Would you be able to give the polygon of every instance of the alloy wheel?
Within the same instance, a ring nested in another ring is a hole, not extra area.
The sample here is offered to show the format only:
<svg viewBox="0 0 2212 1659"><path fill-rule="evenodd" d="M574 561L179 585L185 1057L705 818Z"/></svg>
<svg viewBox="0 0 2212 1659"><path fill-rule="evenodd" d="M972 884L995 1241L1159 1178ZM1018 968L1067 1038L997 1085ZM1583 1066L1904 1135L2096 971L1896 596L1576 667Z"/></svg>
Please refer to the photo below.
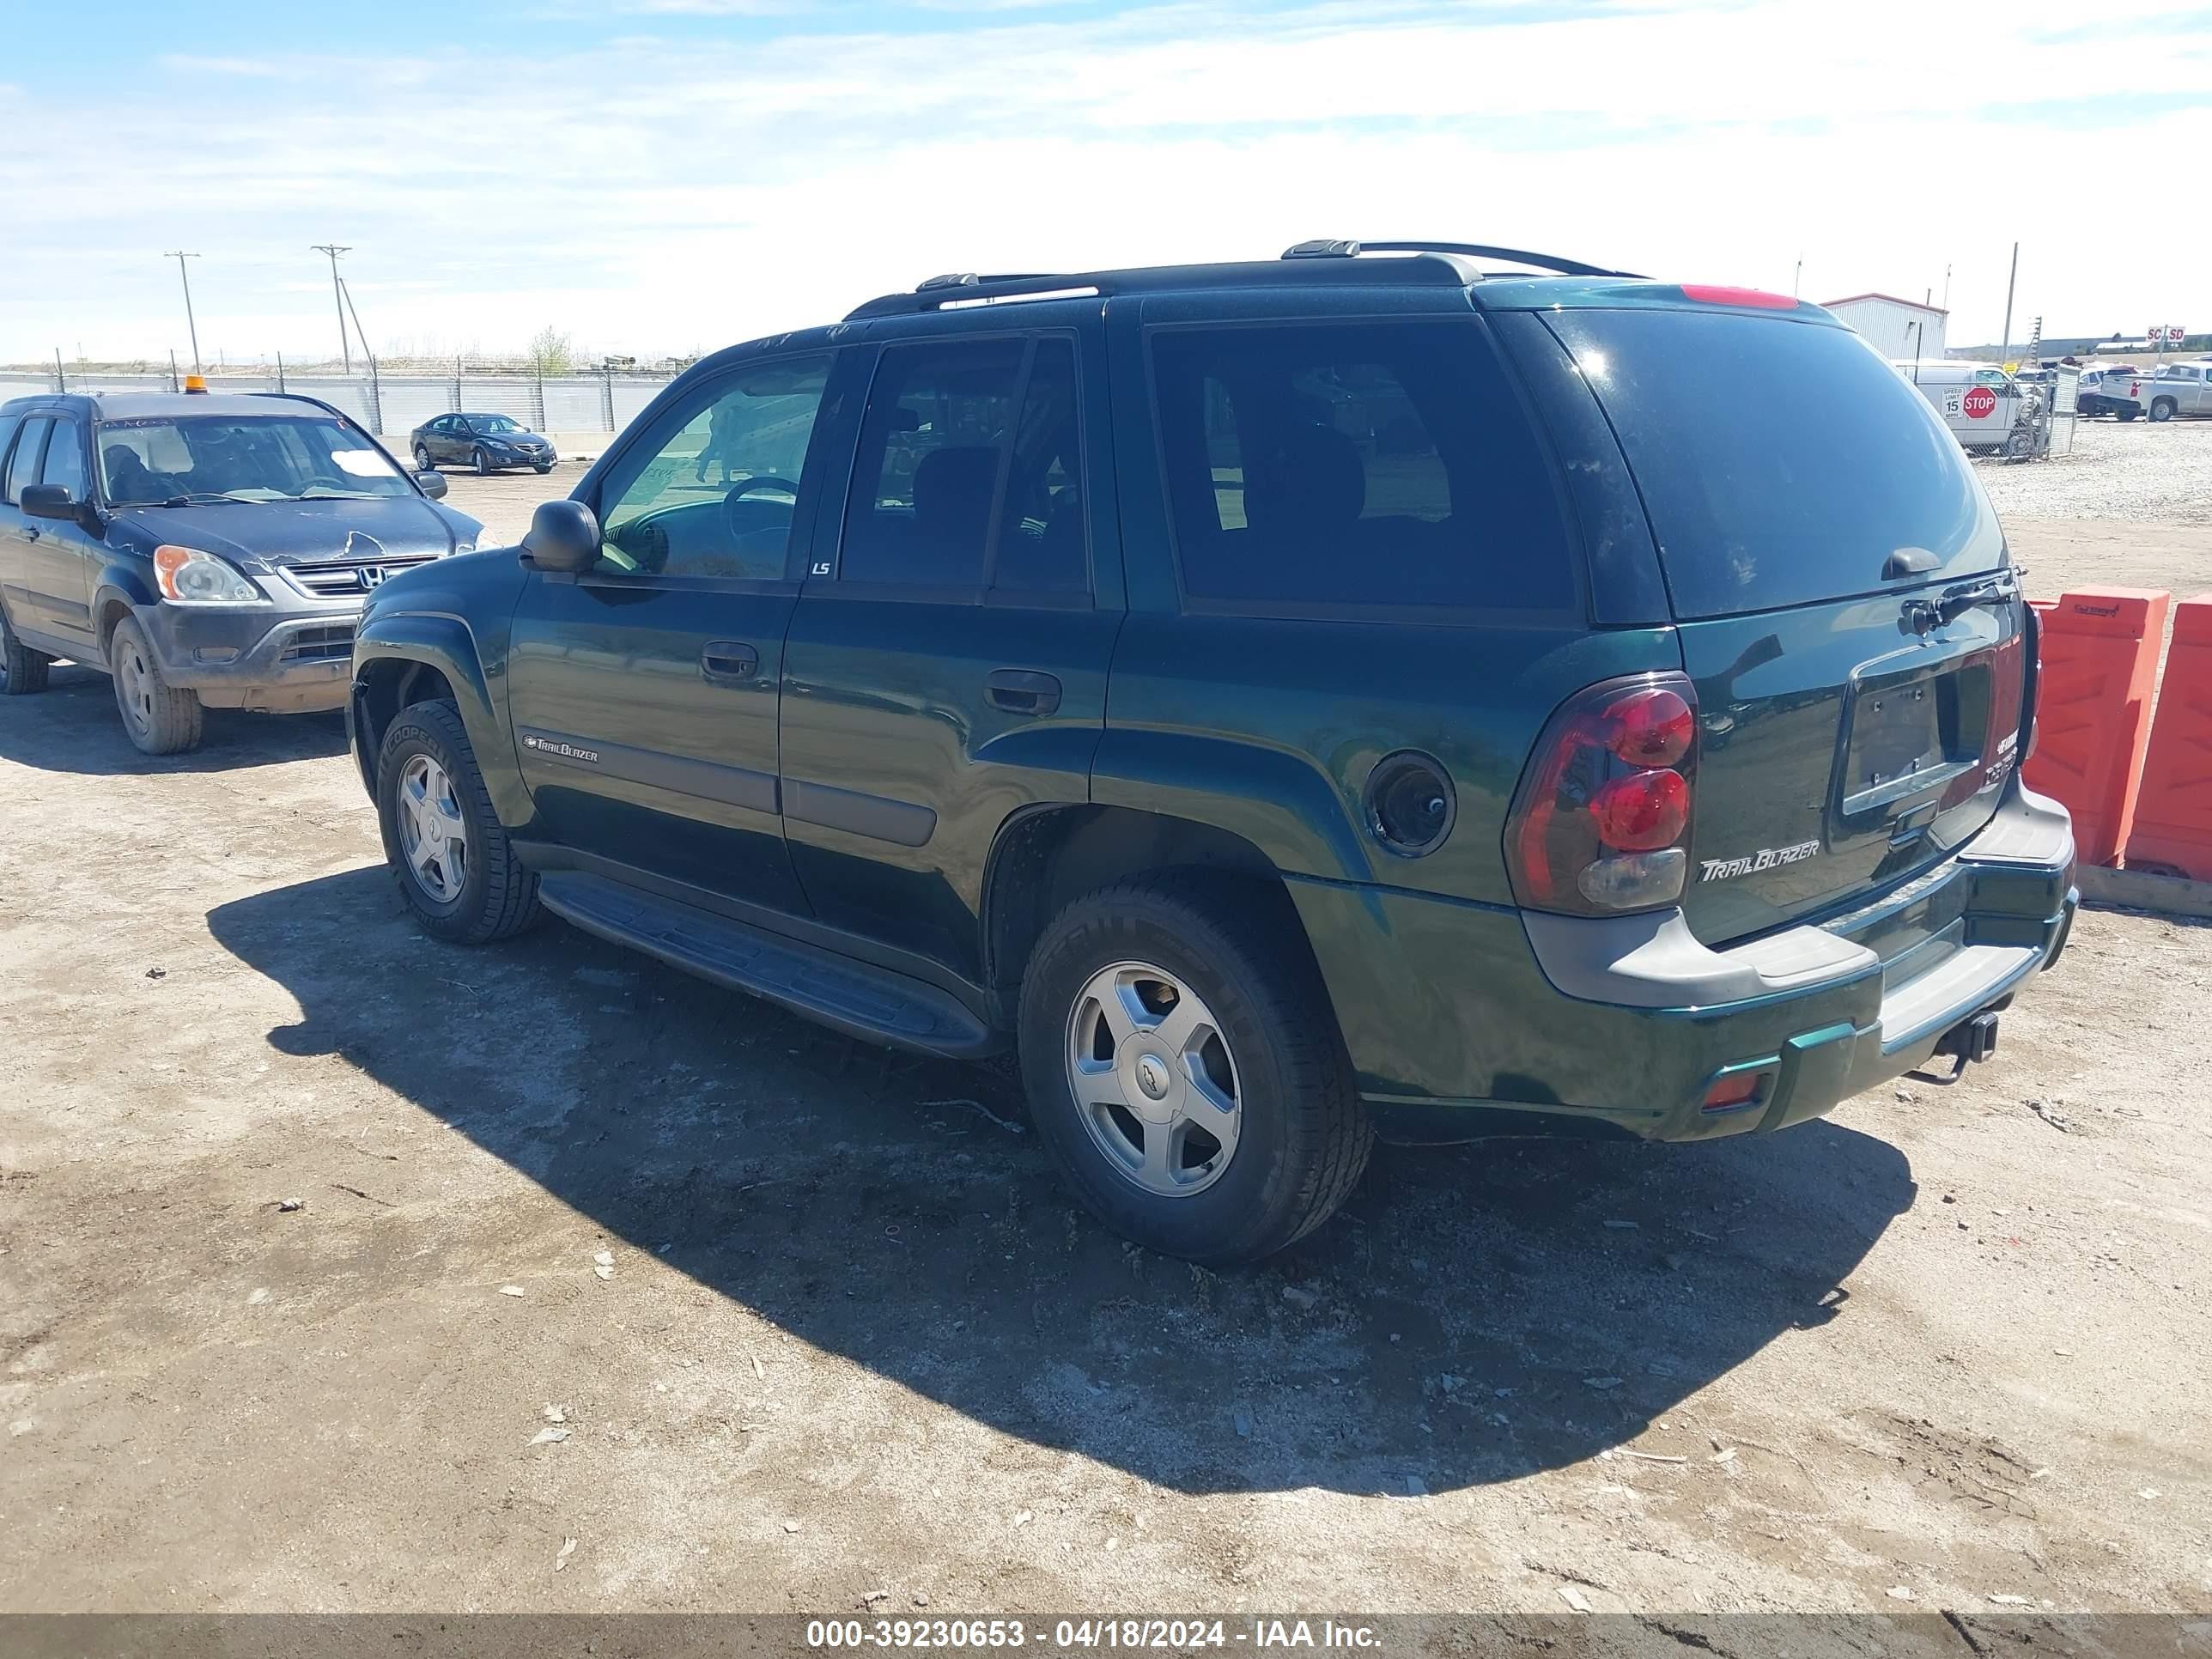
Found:
<svg viewBox="0 0 2212 1659"><path fill-rule="evenodd" d="M467 878L469 853L466 826L451 778L441 765L429 755L418 753L407 760L400 779L396 805L397 826L410 875L422 892L436 904L450 903L459 898Z"/></svg>
<svg viewBox="0 0 2212 1659"><path fill-rule="evenodd" d="M1239 1076L1220 1023L1201 998L1175 975L1154 964L1124 961L1103 968L1091 977L1075 1000L1066 1031L1066 1070L1075 1103L1092 1143L1123 1176L1147 1192L1170 1198L1202 1193L1226 1173L1238 1141L1243 1102Z"/></svg>

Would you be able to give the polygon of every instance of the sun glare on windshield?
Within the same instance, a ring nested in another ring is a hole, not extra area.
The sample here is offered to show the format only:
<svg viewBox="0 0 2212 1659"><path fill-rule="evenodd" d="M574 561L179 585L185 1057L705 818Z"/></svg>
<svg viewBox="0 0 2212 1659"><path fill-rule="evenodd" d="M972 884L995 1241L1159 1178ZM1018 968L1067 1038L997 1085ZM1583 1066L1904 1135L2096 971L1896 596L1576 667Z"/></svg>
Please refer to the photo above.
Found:
<svg viewBox="0 0 2212 1659"><path fill-rule="evenodd" d="M366 440L335 422L282 417L216 417L212 416L106 421L98 428L98 459L106 498L114 507L225 501L256 502L392 496L408 493L404 477Z"/></svg>

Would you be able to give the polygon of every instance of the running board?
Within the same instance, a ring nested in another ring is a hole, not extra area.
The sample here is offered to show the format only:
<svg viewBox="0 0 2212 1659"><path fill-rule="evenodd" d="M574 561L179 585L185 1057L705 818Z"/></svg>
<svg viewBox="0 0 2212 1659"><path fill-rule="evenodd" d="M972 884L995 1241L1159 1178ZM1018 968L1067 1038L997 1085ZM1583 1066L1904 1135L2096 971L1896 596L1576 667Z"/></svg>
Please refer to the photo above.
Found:
<svg viewBox="0 0 2212 1659"><path fill-rule="evenodd" d="M567 871L544 873L538 888L543 904L585 932L644 952L719 985L755 995L864 1041L948 1057L977 1059L1003 1049L1003 1040L951 994L917 980L598 876Z"/></svg>

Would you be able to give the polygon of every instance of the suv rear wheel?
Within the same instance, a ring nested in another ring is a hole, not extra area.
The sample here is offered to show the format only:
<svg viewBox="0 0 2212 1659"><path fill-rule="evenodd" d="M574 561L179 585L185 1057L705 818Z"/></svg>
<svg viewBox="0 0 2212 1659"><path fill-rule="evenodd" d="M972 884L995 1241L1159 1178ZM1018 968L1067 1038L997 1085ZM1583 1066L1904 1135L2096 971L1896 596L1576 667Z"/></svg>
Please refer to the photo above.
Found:
<svg viewBox="0 0 2212 1659"><path fill-rule="evenodd" d="M1291 927L1249 903L1231 903L1198 878L1169 875L1127 881L1073 902L1044 932L1026 972L1019 1026L1022 1072L1036 1125L1086 1206L1112 1229L1152 1249L1213 1266L1252 1261L1285 1247L1321 1224L1345 1200L1364 1170L1372 1140L1333 1012L1308 953Z"/></svg>
<svg viewBox="0 0 2212 1659"><path fill-rule="evenodd" d="M159 662L136 617L126 616L118 622L108 643L108 668L126 734L137 750L149 755L166 755L190 750L200 744L204 730L204 710L196 692L170 686L161 674Z"/></svg>
<svg viewBox="0 0 2212 1659"><path fill-rule="evenodd" d="M385 850L403 897L427 932L452 942L481 945L509 937L532 926L538 915L537 877L519 860L495 811L458 710L448 702L410 705L396 717L380 747L376 797Z"/></svg>
<svg viewBox="0 0 2212 1659"><path fill-rule="evenodd" d="M21 643L8 623L4 611L0 609L0 695L13 696L27 695L46 690L51 658Z"/></svg>

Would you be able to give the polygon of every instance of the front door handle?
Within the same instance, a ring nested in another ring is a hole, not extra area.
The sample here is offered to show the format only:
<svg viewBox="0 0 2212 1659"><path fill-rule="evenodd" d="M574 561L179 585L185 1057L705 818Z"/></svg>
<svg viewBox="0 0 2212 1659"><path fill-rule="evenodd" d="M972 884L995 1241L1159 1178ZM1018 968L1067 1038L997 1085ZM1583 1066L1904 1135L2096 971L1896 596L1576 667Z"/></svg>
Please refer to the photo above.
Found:
<svg viewBox="0 0 2212 1659"><path fill-rule="evenodd" d="M1002 669L991 672L987 680L987 695L992 705L1004 711L1024 715L1042 716L1054 714L1061 704L1062 689L1060 680L1051 674L1032 671Z"/></svg>
<svg viewBox="0 0 2212 1659"><path fill-rule="evenodd" d="M701 659L702 678L712 684L736 684L751 682L759 672L758 652L750 645L735 641L712 641L703 647Z"/></svg>

